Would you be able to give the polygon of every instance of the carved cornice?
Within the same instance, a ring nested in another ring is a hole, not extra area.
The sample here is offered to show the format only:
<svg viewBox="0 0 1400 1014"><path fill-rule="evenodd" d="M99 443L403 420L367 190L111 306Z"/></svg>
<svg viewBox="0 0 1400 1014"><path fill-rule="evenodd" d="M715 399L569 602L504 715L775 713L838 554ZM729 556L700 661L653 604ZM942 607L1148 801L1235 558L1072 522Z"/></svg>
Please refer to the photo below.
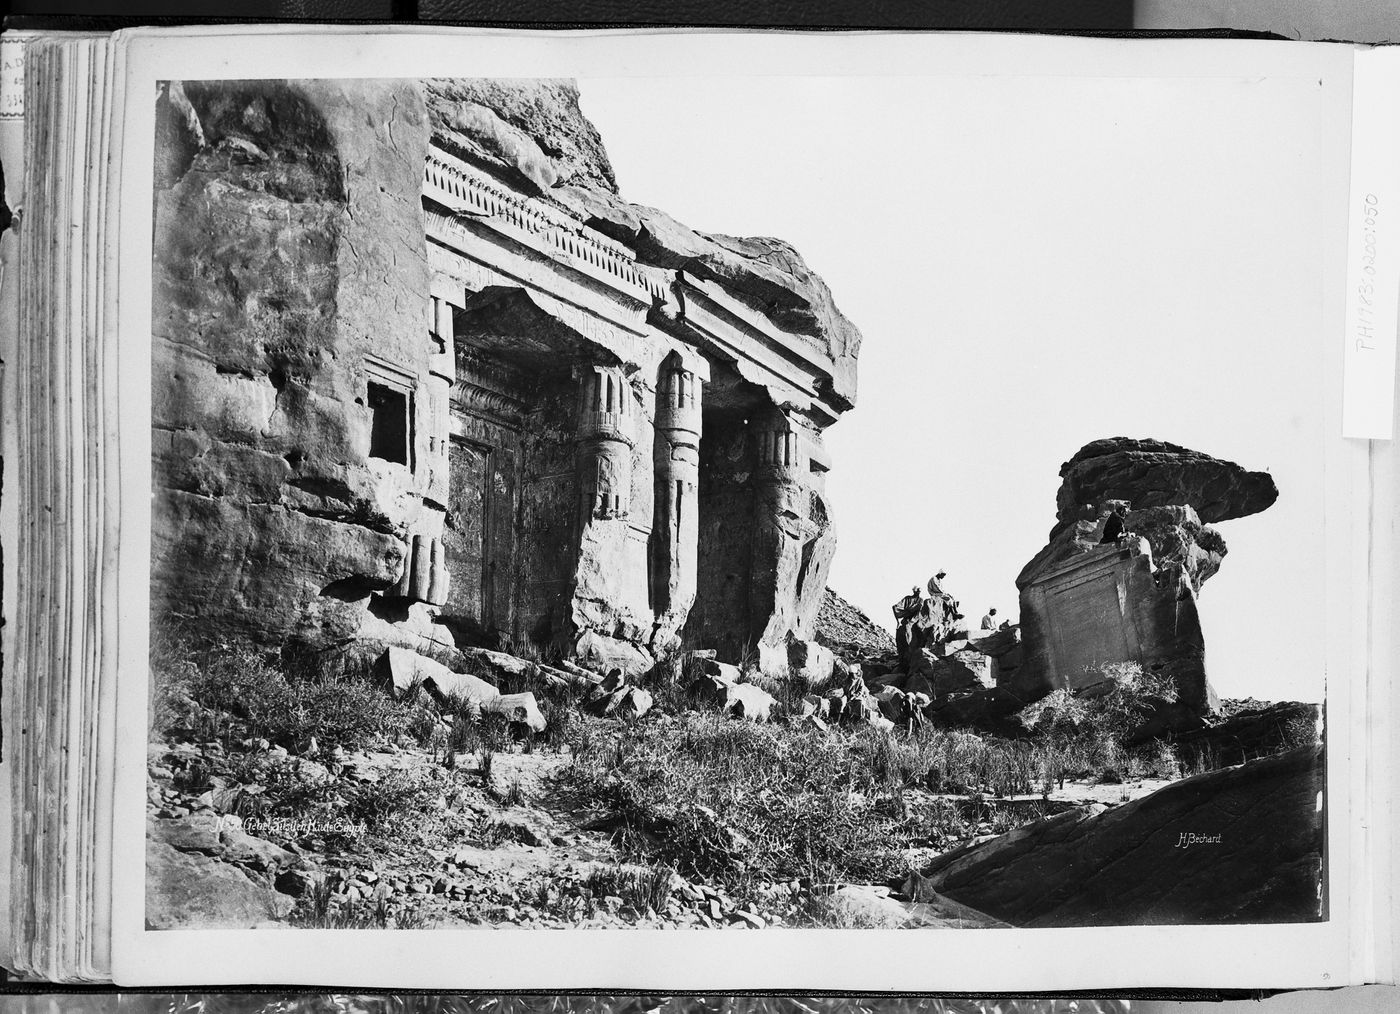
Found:
<svg viewBox="0 0 1400 1014"><path fill-rule="evenodd" d="M463 414L481 417L491 421L519 427L529 407L523 402L500 392L466 380L459 380L452 385L450 399L452 407Z"/></svg>
<svg viewBox="0 0 1400 1014"><path fill-rule="evenodd" d="M461 160L437 148L430 148L425 166L424 196L457 213L486 222L499 231L530 239L530 245L559 263L606 282L647 304L666 298L664 284L639 268L631 249L586 226L583 221L567 212L502 188Z"/></svg>

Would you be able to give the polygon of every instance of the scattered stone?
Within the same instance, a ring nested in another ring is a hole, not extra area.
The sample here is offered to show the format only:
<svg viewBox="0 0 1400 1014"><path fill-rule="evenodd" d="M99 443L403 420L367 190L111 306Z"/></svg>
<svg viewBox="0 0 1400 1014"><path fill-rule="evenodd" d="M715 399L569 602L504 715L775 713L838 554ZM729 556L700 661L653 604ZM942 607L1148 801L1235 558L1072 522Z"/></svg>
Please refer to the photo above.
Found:
<svg viewBox="0 0 1400 1014"><path fill-rule="evenodd" d="M739 667L728 663L720 662L712 658L708 658L703 661L702 670L704 674L715 678L724 683L736 683L742 680L743 674Z"/></svg>

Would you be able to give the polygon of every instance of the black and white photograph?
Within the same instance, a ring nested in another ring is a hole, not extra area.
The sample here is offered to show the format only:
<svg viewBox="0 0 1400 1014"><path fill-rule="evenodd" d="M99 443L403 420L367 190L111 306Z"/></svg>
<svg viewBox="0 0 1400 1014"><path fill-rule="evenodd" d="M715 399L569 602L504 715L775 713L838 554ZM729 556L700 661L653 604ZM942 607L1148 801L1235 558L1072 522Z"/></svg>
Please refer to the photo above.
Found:
<svg viewBox="0 0 1400 1014"><path fill-rule="evenodd" d="M1393 49L1252 39L1133 39L859 32L526 30L282 24L5 34L0 129L9 224L0 238L0 815L0 966L33 982L106 983L198 998L220 988L556 997L555 1006L632 993L641 1006L774 993L815 998L1089 996L1105 990L1325 989L1394 978L1395 584L1394 363L1400 292L1400 142L1400 64Z"/></svg>
<svg viewBox="0 0 1400 1014"><path fill-rule="evenodd" d="M1193 113L1220 94L1189 84L981 82L879 79L613 80L437 78L417 80L169 80L155 98L152 420L151 673L146 914L148 928L903 929L1284 923L1323 920L1322 657L1301 602L1320 574L1318 463L1315 373L1300 357L1314 298L1301 248L1290 280L1237 261L1229 229L1275 229L1252 242L1298 243L1292 221L1262 209L1297 200L1315 154L1306 131L1260 119L1250 91L1208 120ZM1254 157L1261 168L1214 186L1216 160Z"/></svg>

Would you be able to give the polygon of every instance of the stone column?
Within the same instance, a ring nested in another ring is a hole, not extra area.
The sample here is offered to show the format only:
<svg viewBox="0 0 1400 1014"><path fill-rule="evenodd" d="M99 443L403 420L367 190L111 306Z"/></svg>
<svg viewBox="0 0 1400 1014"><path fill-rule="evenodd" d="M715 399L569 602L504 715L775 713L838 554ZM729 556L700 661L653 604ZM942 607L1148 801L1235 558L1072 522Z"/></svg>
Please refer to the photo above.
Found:
<svg viewBox="0 0 1400 1014"><path fill-rule="evenodd" d="M694 601L697 584L699 444L701 433L701 383L699 377L679 363L668 362L662 369L657 391L655 421L654 470L656 507L652 539L652 597L657 621L652 640L653 648L670 648Z"/></svg>
<svg viewBox="0 0 1400 1014"><path fill-rule="evenodd" d="M778 643L795 625L796 588L802 563L802 548L813 533L807 517L809 496L805 481L807 468L799 433L793 424L781 410L772 407L756 417L752 424L756 453L755 491L756 495L750 592L750 634L761 643Z"/></svg>
<svg viewBox="0 0 1400 1014"><path fill-rule="evenodd" d="M630 388L621 368L593 366L582 369L578 424L578 450L581 523L585 526L591 521L626 518L630 510L632 461L635 438L633 434L633 408Z"/></svg>

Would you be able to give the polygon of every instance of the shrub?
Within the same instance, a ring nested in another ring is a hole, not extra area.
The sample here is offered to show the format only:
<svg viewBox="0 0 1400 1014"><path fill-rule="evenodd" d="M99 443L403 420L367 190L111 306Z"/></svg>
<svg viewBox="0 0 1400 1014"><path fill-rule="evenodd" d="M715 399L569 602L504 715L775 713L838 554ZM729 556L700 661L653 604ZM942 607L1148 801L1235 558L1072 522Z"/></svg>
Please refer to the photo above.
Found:
<svg viewBox="0 0 1400 1014"><path fill-rule="evenodd" d="M660 864L655 866L641 867L611 866L594 868L582 883L592 898L599 899L610 895L620 898L638 912L659 912L663 910L674 889L677 874L669 865Z"/></svg>
<svg viewBox="0 0 1400 1014"><path fill-rule="evenodd" d="M1153 774L1173 778L1180 770L1171 748L1159 743L1129 748L1130 736L1159 705L1177 700L1176 686L1170 677L1144 670L1141 665L1131 662L1105 664L1088 670L1104 678L1082 690L1058 689L1019 712L1021 721L1041 736L1043 789L1046 793L1069 777L1097 777L1104 782L1119 782L1130 776Z"/></svg>
<svg viewBox="0 0 1400 1014"><path fill-rule="evenodd" d="M565 776L586 799L612 809L619 823L615 843L628 861L671 866L686 875L720 879L740 894L755 881L809 877L819 881L873 881L895 875L908 865L904 852L911 844L938 839L943 829L928 822L948 821L946 809L926 807L914 813L904 805L902 785L894 784L906 776L903 751L884 734L867 731L853 735L733 721L707 712L690 712L667 723L643 723L594 742L577 753ZM872 755L888 758L886 774L872 778L867 761Z"/></svg>
<svg viewBox="0 0 1400 1014"><path fill-rule="evenodd" d="M253 735L300 752L314 739L320 748L356 749L404 734L409 727L423 730L423 714L416 708L401 708L370 682L360 666L349 663L340 670L298 662L284 662L274 654L220 641L197 647L173 634L157 636L152 654L152 730L165 735L223 742L225 746Z"/></svg>

